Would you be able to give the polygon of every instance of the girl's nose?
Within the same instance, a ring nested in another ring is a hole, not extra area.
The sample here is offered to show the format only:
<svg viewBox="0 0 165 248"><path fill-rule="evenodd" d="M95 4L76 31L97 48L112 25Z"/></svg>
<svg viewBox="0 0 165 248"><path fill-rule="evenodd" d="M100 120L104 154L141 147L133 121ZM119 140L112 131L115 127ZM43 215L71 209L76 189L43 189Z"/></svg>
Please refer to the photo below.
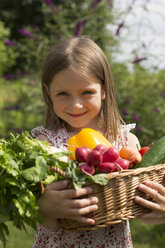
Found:
<svg viewBox="0 0 165 248"><path fill-rule="evenodd" d="M79 109L83 108L83 103L81 99L77 97L75 98L73 98L71 103L71 107L74 109Z"/></svg>

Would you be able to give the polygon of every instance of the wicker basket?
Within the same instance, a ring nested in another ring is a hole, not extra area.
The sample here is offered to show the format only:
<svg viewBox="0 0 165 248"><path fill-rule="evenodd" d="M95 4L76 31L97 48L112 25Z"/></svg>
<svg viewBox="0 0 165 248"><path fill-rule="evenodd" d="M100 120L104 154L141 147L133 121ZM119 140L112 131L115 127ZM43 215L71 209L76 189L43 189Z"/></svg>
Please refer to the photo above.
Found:
<svg viewBox="0 0 165 248"><path fill-rule="evenodd" d="M87 215L85 215L95 220L95 225L89 225L74 221L66 219L60 220L60 224L65 230L70 232L81 231L93 230L97 228L101 228L106 226L110 224L116 224L121 222L124 220L131 219L142 216L144 214L150 212L150 210L138 204L134 200L135 195L143 197L143 198L152 200L148 195L138 190L138 185L144 182L148 179L159 183L164 184L165 164L158 164L150 167L134 169L126 170L121 171L123 172L118 172L107 174L109 181L106 186L102 186L98 184L92 183L87 183L87 185L93 188L93 192L89 196L97 196L99 200L98 205L98 210Z"/></svg>

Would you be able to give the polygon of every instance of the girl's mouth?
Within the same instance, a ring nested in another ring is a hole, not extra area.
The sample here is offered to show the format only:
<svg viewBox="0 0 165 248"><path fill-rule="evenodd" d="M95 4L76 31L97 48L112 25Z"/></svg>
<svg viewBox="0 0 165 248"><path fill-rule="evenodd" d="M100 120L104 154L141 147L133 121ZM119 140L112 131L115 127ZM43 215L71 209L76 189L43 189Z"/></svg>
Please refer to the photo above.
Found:
<svg viewBox="0 0 165 248"><path fill-rule="evenodd" d="M69 114L71 117L76 118L80 117L86 114L87 112L88 111L78 114L73 114L69 113Z"/></svg>

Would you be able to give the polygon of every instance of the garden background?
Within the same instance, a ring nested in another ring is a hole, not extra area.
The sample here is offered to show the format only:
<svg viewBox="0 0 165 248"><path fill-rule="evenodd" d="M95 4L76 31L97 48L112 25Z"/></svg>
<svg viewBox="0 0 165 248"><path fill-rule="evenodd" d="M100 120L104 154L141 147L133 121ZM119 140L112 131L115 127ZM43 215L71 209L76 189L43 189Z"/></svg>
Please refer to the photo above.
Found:
<svg viewBox="0 0 165 248"><path fill-rule="evenodd" d="M150 144L165 134L165 82L164 78L165 68L161 68L157 65L151 63L147 66L147 61L152 61L153 55L147 51L147 44L142 43L138 40L134 41L137 46L132 52L131 56L124 62L119 62L116 58L120 56L121 48L121 44L123 41L122 32L126 31L131 35L129 28L126 24L126 18L134 11L136 0L131 0L128 8L123 11L115 7L115 1L109 0L27 0L18 1L4 0L0 2L0 114L0 137L7 139L11 133L17 133L27 130L29 131L37 125L42 125L44 120L44 104L41 91L41 71L43 59L45 55L52 46L58 42L68 37L75 36L86 35L93 39L104 51L111 65L119 109L122 116L126 123L136 123L136 127L134 131L143 146ZM165 225L154 226L150 225L146 225L137 220L131 220L132 237L135 248L157 248L164 247L165 237L164 229ZM10 234L8 239L7 248L22 248L22 241L25 248L31 246L34 234L34 230L27 226L27 233L23 230L18 230L9 223ZM144 11L149 11L144 4Z"/></svg>

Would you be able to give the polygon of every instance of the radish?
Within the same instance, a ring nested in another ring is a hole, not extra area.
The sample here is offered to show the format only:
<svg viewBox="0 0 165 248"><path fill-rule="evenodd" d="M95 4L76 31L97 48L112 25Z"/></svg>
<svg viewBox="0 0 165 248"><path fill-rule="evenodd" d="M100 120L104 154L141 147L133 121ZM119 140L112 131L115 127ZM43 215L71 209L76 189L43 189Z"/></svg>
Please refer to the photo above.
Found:
<svg viewBox="0 0 165 248"><path fill-rule="evenodd" d="M113 163L108 162L104 162L100 164L98 168L99 173L100 172L107 173L113 172L115 168L115 164Z"/></svg>
<svg viewBox="0 0 165 248"><path fill-rule="evenodd" d="M102 154L103 158L103 162L109 162L113 163L114 162L119 158L119 152L117 148L113 147L110 147Z"/></svg>
<svg viewBox="0 0 165 248"><path fill-rule="evenodd" d="M80 163L82 162L86 162L88 154L92 151L91 150L89 147L87 147L83 146L85 147L76 148L75 153L76 160Z"/></svg>
<svg viewBox="0 0 165 248"><path fill-rule="evenodd" d="M101 152L99 153L103 153L107 148L105 145L101 144L97 145L93 150L97 150Z"/></svg>
<svg viewBox="0 0 165 248"><path fill-rule="evenodd" d="M115 171L118 171L119 169L117 166L117 164L120 165L121 168L124 169L128 169L130 164L130 161L128 160L119 158L119 160L118 158L116 162L115 160Z"/></svg>
<svg viewBox="0 0 165 248"><path fill-rule="evenodd" d="M94 165L94 167L97 167L101 164L102 160L102 156L100 152L101 151L95 150L93 150L88 154L87 159L87 163L91 165Z"/></svg>
<svg viewBox="0 0 165 248"><path fill-rule="evenodd" d="M83 173L90 176L94 174L95 173L95 169L93 165L89 165L88 163L83 163L79 165L79 167Z"/></svg>

